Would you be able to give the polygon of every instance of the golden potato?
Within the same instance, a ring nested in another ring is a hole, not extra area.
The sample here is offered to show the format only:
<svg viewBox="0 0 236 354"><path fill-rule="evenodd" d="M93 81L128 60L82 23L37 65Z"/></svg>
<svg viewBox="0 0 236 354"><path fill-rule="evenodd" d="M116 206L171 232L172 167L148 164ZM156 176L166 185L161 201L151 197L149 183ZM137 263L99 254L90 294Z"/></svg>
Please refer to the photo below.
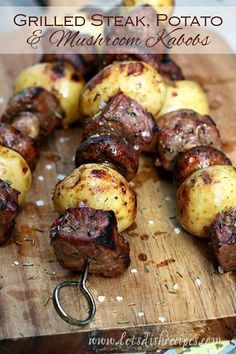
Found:
<svg viewBox="0 0 236 354"><path fill-rule="evenodd" d="M183 182L178 190L177 197L178 217L182 225L187 231L196 236L203 237L207 237L207 229L218 213L236 207L236 169L231 166L219 166L215 165L199 170L194 173Z"/></svg>
<svg viewBox="0 0 236 354"><path fill-rule="evenodd" d="M18 199L19 205L24 200L27 193L31 186L32 178L30 169L28 165L21 155L14 151L6 147L0 146L0 178L4 181L9 181L9 182L13 188L20 192Z"/></svg>
<svg viewBox="0 0 236 354"><path fill-rule="evenodd" d="M125 6L135 6L145 4L152 5L154 9L158 12L164 13L168 15L169 15L172 13L175 3L175 1L173 0L123 0L122 5Z"/></svg>
<svg viewBox="0 0 236 354"><path fill-rule="evenodd" d="M59 100L61 105L65 112L65 117L62 122L63 126L66 127L75 121L79 119L79 100L81 92L85 84L83 79L79 78L76 70L70 63L39 63L27 68L20 73L15 82L14 89L16 93L26 88L34 86L40 86L55 94Z"/></svg>
<svg viewBox="0 0 236 354"><path fill-rule="evenodd" d="M167 90L166 99L164 104L161 110L158 115L159 116L176 110L183 109L191 109L202 115L209 114L209 110L208 99L205 93L202 88L197 82L186 80L180 80L171 83L167 86Z"/></svg>
<svg viewBox="0 0 236 354"><path fill-rule="evenodd" d="M117 218L118 228L119 232L123 231L133 223L136 216L136 197L134 192L123 176L122 176L116 171L108 167L97 164L87 164L79 167L69 176L57 184L53 196L53 201L55 208L59 213L70 207L76 207L81 202L83 202L90 207L102 210L113 210Z"/></svg>
<svg viewBox="0 0 236 354"><path fill-rule="evenodd" d="M156 71L156 70L146 63L135 61L128 61L124 62L116 62L106 67L88 82L81 96L81 113L85 116L90 117L96 114L111 97L121 91L131 98L136 100L149 112L156 116L161 109L165 100L166 94L166 85L162 77Z"/></svg>

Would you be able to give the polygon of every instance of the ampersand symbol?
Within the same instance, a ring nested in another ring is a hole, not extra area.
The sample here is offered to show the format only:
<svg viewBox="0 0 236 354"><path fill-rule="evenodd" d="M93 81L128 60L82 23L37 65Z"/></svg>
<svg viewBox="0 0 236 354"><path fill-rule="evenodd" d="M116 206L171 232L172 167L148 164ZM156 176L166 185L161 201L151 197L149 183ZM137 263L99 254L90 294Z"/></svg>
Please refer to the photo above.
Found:
<svg viewBox="0 0 236 354"><path fill-rule="evenodd" d="M41 38L45 36L41 33L44 31L37 29L39 30L35 30L32 35L28 38L27 37L27 42L32 48L36 49L38 48L37 43L39 43Z"/></svg>

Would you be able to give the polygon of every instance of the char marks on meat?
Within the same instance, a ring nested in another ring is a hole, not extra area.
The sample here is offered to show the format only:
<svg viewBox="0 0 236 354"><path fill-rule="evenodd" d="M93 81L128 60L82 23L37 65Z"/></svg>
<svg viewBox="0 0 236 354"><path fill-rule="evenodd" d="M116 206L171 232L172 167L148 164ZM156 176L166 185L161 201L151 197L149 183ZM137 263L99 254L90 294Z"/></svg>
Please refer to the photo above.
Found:
<svg viewBox="0 0 236 354"><path fill-rule="evenodd" d="M92 118L85 127L83 131L83 136L84 140L90 136L98 134L113 134L119 136L138 148L139 147L141 151L145 151L157 133L157 127L153 116L144 109L137 101L130 98L120 92L111 99L103 110Z"/></svg>
<svg viewBox="0 0 236 354"><path fill-rule="evenodd" d="M64 268L76 271L82 271L84 266L85 260L89 259L90 263L89 272L108 277L114 277L120 275L128 268L130 263L129 250L129 245L122 235L117 232L117 221L113 211L103 211L83 206L81 207L67 209L64 214L58 217L51 227L50 232L51 244L55 251L59 262Z"/></svg>

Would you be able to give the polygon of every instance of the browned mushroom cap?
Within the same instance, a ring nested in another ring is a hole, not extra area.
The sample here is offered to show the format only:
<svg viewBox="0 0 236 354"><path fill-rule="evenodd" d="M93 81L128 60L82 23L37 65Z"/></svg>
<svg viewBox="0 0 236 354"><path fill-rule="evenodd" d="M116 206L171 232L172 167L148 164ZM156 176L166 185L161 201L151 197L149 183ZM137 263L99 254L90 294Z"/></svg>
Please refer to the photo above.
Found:
<svg viewBox="0 0 236 354"><path fill-rule="evenodd" d="M128 181L132 180L135 176L137 172L139 163L138 153L133 147L133 146L124 141L125 140L114 135L103 134L103 135L91 137L86 140L80 144L76 152L75 161L75 166L78 167L83 164L90 163L101 163L108 164L115 169L126 178L127 182Z"/></svg>
<svg viewBox="0 0 236 354"><path fill-rule="evenodd" d="M40 129L41 133L47 135L52 133L54 129L60 126L61 121L64 116L64 112L60 105L58 100L55 95L41 87L36 86L25 89L11 97L8 103L7 107L2 116L1 119L2 122L10 124L14 124L14 120L18 119L19 115L26 112L30 112L36 115L38 119L40 125Z"/></svg>
<svg viewBox="0 0 236 354"><path fill-rule="evenodd" d="M158 126L159 130L157 136L158 165L162 165L166 171L173 171L174 163L178 153L183 152L194 147L203 145L208 146L212 146L219 148L221 144L219 132L213 120L208 115L201 115L191 110L181 109L166 114L158 118Z"/></svg>
<svg viewBox="0 0 236 354"><path fill-rule="evenodd" d="M178 186L187 178L193 173L197 170L213 165L232 165L230 159L221 151L214 148L210 146L198 146L200 147L195 147L179 154L176 159L174 166L174 178L176 182L177 186Z"/></svg>

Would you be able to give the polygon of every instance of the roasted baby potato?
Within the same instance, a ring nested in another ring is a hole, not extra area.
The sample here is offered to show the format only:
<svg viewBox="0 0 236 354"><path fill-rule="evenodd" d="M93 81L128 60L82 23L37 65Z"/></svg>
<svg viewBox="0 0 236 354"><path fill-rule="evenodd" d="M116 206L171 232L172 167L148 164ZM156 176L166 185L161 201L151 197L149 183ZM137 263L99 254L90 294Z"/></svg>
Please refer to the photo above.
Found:
<svg viewBox="0 0 236 354"><path fill-rule="evenodd" d="M87 164L79 167L69 176L57 184L53 196L53 202L56 210L60 213L65 211L65 209L78 206L79 202L84 202L87 206L101 210L113 210L116 216L118 225L118 230L119 232L123 231L133 223L136 216L136 197L134 192L123 176L122 176L116 171L108 167L97 164Z"/></svg>
<svg viewBox="0 0 236 354"><path fill-rule="evenodd" d="M19 205L25 198L26 194L31 187L32 177L30 169L28 165L21 155L14 151L6 147L0 146L0 179L4 181L8 181L10 183L11 187L15 189L20 192L18 199Z"/></svg>
<svg viewBox="0 0 236 354"><path fill-rule="evenodd" d="M20 73L15 82L14 89L16 93L26 88L34 86L40 86L46 89L56 95L61 105L65 112L65 116L63 119L62 124L65 128L68 126L79 118L79 102L80 94L85 84L83 79L79 77L75 68L71 64L64 62L62 63L56 62L54 63L39 63L27 68Z"/></svg>
<svg viewBox="0 0 236 354"><path fill-rule="evenodd" d="M186 80L181 80L170 83L167 87L167 92L165 101L163 106L161 110L158 115L159 116L176 110L183 109L189 109L193 110L202 115L206 115L209 114L209 110L208 99L205 93L202 88L197 82Z"/></svg>
<svg viewBox="0 0 236 354"><path fill-rule="evenodd" d="M178 189L177 198L178 217L182 225L187 231L196 236L203 237L208 237L208 229L210 225L215 218L217 214L226 210L236 207L236 169L231 166L211 166L195 172L184 181Z"/></svg>
<svg viewBox="0 0 236 354"><path fill-rule="evenodd" d="M154 9L158 12L164 13L168 15L169 15L172 13L175 2L174 0L123 0L122 5L125 6L135 6L144 4L145 5L147 4L153 6Z"/></svg>
<svg viewBox="0 0 236 354"><path fill-rule="evenodd" d="M124 62L116 62L106 67L102 70L93 78L88 82L81 96L81 112L83 116L91 117L100 111L109 100L112 97L121 91L122 92L129 97L137 101L149 112L156 116L161 109L164 103L166 96L166 85L162 77L147 63L135 61L128 61Z"/></svg>

